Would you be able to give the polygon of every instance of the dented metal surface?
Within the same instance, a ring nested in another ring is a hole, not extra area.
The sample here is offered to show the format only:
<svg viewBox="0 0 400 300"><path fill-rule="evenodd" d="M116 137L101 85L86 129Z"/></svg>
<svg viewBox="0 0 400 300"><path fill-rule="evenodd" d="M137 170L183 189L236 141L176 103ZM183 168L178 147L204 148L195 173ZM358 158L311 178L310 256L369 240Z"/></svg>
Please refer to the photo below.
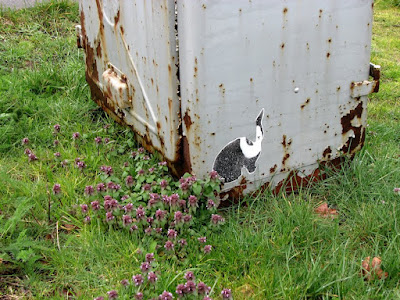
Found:
<svg viewBox="0 0 400 300"><path fill-rule="evenodd" d="M86 52L86 75L95 101L121 123L131 126L147 149L160 151L176 175L189 171L203 178L214 168L220 168L228 179L224 189L236 197L268 186L276 191L310 183L325 177L318 167L322 165L337 166L344 154L351 156L364 144L367 112L367 95L379 89L380 67L369 64L373 6L373 0L335 1L256 0L248 1L209 0L187 1L173 0L124 0L92 0L80 2L82 30L78 34L78 40Z"/></svg>

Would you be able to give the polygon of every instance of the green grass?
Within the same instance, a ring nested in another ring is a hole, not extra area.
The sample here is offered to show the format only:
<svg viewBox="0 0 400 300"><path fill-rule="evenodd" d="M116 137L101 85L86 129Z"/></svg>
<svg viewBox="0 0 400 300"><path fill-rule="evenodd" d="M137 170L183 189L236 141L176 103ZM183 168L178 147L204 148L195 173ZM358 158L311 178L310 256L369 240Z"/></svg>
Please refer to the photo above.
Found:
<svg viewBox="0 0 400 300"><path fill-rule="evenodd" d="M91 100L84 74L83 52L77 49L74 25L79 22L77 4L66 1L55 1L20 11L0 10L0 259L0 295L40 299L64 299L70 297L89 300L116 287L120 292L119 281L138 273L143 257L137 250L146 251L152 247L151 240L134 238L126 231L106 229L95 222L85 226L76 206L86 200L82 193L86 185L98 183L100 165L112 165L119 175L123 172L120 166L128 159L129 149L137 147L130 131L115 124ZM375 4L371 62L382 65L380 92L371 96L366 144L347 167L333 174L325 181L292 195L272 195L267 192L254 198L246 197L242 203L223 210L226 221L221 232L203 232L214 249L208 256L189 251L185 260L176 259L159 251L157 271L161 271L157 289L174 291L186 270L193 270L198 278L213 287L212 297L217 299L222 288L231 288L236 299L400 299L400 226L398 222L400 214L399 196L393 193L393 188L400 186L400 105L400 3L396 0L379 0ZM368 256L381 256L388 279L367 282L360 277L361 261ZM88 166L84 173L73 167L59 168L53 155L57 151L72 164L75 157L83 157ZM339 210L339 217L333 220L318 217L312 211L323 200ZM30 147L40 159L29 164L20 140L26 136L30 137ZM109 137L112 142L107 146L102 146L100 156L93 140L95 136ZM54 147L53 126L56 122L62 126L61 145ZM62 185L62 197L56 199L50 191L56 182ZM84 139L75 147L70 136L78 130ZM104 124L110 124L109 129L103 129ZM49 221L49 194L51 205Z"/></svg>

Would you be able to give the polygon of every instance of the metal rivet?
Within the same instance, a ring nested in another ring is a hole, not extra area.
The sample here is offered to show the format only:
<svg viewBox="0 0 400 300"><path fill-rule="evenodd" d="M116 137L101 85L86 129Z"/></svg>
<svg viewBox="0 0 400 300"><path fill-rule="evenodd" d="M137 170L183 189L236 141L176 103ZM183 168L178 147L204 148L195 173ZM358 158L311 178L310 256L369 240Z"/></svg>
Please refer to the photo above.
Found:
<svg viewBox="0 0 400 300"><path fill-rule="evenodd" d="M298 88L300 87L295 87L294 92L294 93L298 93L300 89Z"/></svg>

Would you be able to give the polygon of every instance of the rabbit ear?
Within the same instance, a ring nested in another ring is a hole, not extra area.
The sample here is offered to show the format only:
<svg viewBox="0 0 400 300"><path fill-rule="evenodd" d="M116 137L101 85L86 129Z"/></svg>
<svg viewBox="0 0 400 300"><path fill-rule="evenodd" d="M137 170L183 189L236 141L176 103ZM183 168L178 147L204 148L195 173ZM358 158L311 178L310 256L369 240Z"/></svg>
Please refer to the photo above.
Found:
<svg viewBox="0 0 400 300"><path fill-rule="evenodd" d="M262 121L264 114L264 107L260 112L256 120L256 125L261 127L262 129Z"/></svg>

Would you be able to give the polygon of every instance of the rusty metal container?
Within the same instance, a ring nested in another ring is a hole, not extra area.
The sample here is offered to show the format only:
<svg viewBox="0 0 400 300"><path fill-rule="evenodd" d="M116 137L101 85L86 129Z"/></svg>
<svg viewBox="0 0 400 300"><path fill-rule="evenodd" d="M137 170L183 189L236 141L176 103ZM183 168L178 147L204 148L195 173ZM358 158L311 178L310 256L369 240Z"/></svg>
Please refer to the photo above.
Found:
<svg viewBox="0 0 400 300"><path fill-rule="evenodd" d="M285 181L293 186L321 178L320 165L336 164L343 155L351 156L362 147L365 137L368 94L379 89L379 66L369 65L373 12L373 0L267 0L192 0L80 0L81 26L77 26L78 40L86 55L86 78L90 86L93 98L99 105L119 122L129 126L135 131L139 140L148 150L161 152L176 176L188 171L202 178L215 169L225 180L225 189L241 194L251 192L263 186L280 189Z"/></svg>

